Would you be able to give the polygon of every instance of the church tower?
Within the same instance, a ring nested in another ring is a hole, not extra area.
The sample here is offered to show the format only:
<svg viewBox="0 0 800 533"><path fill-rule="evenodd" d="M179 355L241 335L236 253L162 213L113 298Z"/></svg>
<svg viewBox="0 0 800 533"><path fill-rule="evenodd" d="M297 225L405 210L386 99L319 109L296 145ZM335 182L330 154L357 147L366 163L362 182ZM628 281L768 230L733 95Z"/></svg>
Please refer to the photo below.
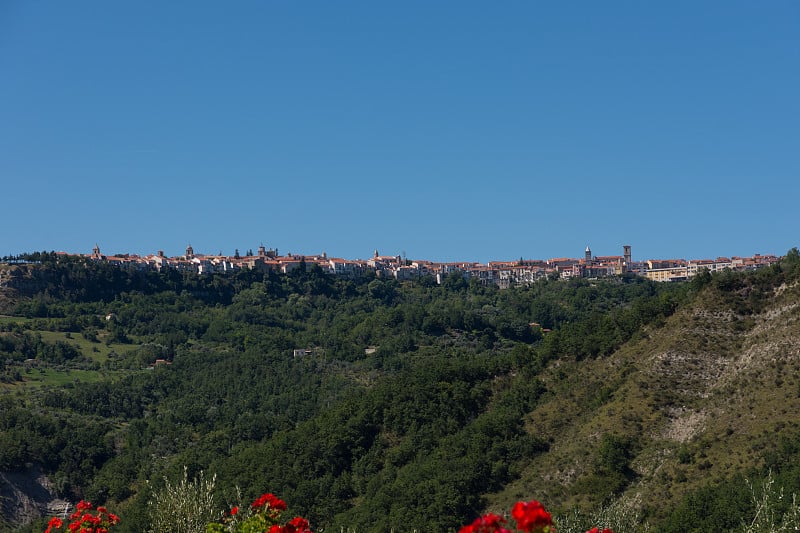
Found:
<svg viewBox="0 0 800 533"><path fill-rule="evenodd" d="M186 249L186 251L185 256L188 258L192 258L194 255L193 247L189 244Z"/></svg>
<svg viewBox="0 0 800 533"><path fill-rule="evenodd" d="M585 250L585 262L587 263L591 262L592 258L592 253L588 244Z"/></svg>

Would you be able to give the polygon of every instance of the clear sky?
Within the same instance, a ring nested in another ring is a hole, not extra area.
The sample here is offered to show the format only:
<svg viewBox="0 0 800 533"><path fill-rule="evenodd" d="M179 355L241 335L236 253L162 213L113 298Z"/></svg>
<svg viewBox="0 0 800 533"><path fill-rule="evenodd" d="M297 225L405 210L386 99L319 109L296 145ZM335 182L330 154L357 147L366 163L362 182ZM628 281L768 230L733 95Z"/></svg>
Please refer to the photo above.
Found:
<svg viewBox="0 0 800 533"><path fill-rule="evenodd" d="M227 253L265 246L285 252L357 258L405 253L409 259L489 261L581 255L588 244L596 255L621 255L623 244L631 244L634 260L784 253L800 243L800 3L796 1L463 1L119 1L3 0L0 4L0 256L41 249L88 253L97 242L103 253L181 254L189 243L197 253Z"/></svg>

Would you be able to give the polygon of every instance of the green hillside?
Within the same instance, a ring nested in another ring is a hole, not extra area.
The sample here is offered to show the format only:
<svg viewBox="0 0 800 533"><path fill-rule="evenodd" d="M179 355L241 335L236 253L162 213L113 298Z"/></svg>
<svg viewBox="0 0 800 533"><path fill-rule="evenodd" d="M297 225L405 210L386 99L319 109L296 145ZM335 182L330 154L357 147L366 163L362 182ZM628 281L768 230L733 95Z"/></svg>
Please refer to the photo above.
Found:
<svg viewBox="0 0 800 533"><path fill-rule="evenodd" d="M551 365L540 377L548 386L548 395L526 418L527 427L550 442L549 452L531 461L521 476L490 498L498 506L526 494L534 494L563 508L598 504L617 495L642 508L647 519L670 530L665 522L690 492L718 487L720 491L738 491L743 510L726 509L731 527L739 525L752 503L741 476L762 477L772 469L788 491L798 491L796 455L800 402L800 313L796 255L791 254L778 269L745 275L723 274L694 281L692 291L697 293L663 323L644 326L641 337L630 341L608 357L585 361L563 359ZM609 450L616 447L616 467L609 459Z"/></svg>
<svg viewBox="0 0 800 533"><path fill-rule="evenodd" d="M216 473L219 506L269 491L279 494L318 529L372 531L450 531L486 510L503 512L519 499L539 499L560 517L613 505L631 508L640 530L677 531L691 521L699 532L738 528L754 509L744 478L764 479L769 471L788 494L798 489L800 380L798 320L800 258L794 249L777 266L753 272L701 275L685 284L656 284L634 276L602 280L543 281L531 286L501 290L451 276L440 286L431 279L400 282L369 277L356 281L336 279L313 267L285 274L246 272L225 276L125 271L106 265L46 256L36 264L3 266L12 282L2 290L0 332L0 473L40 480L38 492L0 480L5 531L42 531L34 508L85 498L114 507L122 518L122 531L148 530L148 502L167 478L176 480L182 471Z"/></svg>

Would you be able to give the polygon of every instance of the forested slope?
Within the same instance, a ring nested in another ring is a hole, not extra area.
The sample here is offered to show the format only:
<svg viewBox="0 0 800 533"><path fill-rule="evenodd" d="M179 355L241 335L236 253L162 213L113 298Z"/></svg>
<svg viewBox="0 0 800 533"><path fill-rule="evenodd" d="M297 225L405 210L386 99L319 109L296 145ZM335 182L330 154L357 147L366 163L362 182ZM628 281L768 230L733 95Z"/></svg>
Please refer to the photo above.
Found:
<svg viewBox="0 0 800 533"><path fill-rule="evenodd" d="M783 511L791 501L791 492L800 492L798 463L800 410L800 259L794 249L777 268L746 274L725 273L699 276L689 285L693 296L662 323L652 323L610 356L583 362L562 357L539 376L549 390L526 419L529 429L550 443L549 453L533 459L520 477L491 499L499 506L522 494L533 494L565 509L576 505L593 506L619 498L641 510L643 518L664 531L686 531L687 524L698 531L722 531L738 528L755 510L745 477L757 484L772 473L777 484L785 489L785 496L778 506Z"/></svg>
<svg viewBox="0 0 800 533"><path fill-rule="evenodd" d="M86 498L118 508L126 532L147 530L147 501L165 475L174 478L182 471L216 473L220 502L234 501L238 486L246 499L268 490L279 494L317 527L385 531L448 531L489 507L505 510L513 499L539 498L555 509L596 506L616 498L636 496L649 520L667 526L672 518L652 501L668 501L679 509L683 496L712 479L718 488L734 476L768 463L790 464L791 446L778 447L779 438L794 439L794 411L798 390L794 320L800 260L791 252L781 265L758 273L701 276L689 285L658 285L633 276L608 280L543 281L532 286L500 290L451 276L441 286L426 278L406 283L372 278L350 281L333 278L312 267L284 275L244 272L231 276L196 277L189 274L117 271L108 266L45 256L37 265L14 265L16 283L4 292L12 317L0 318L0 356L4 361L0 416L0 471L41 468L53 484L51 497Z"/></svg>

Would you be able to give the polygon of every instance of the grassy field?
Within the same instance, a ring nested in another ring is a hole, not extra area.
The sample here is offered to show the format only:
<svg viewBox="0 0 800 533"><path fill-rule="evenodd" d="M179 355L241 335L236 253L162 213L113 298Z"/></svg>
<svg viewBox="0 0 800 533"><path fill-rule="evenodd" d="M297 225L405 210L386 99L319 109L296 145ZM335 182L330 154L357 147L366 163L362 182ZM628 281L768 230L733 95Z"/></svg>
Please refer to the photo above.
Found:
<svg viewBox="0 0 800 533"><path fill-rule="evenodd" d="M115 373L106 371L76 370L69 370L61 371L49 368L43 368L41 369L31 369L26 371L23 375L24 380L21 385L26 387L37 388L45 386L61 386L71 383L75 384L80 383L89 383L108 380Z"/></svg>
<svg viewBox="0 0 800 533"><path fill-rule="evenodd" d="M109 354L113 352L122 356L136 349L138 345L133 338L134 343L126 344L113 343L109 345L102 342L93 342L87 339L81 333L73 333L46 331L31 331L41 335L42 340L53 343L59 341L68 343L78 347L84 356L100 363L106 362L109 358ZM101 335L97 336L102 339Z"/></svg>
<svg viewBox="0 0 800 533"><path fill-rule="evenodd" d="M0 315L0 324L24 324L29 322L33 320L25 317L20 317L5 315Z"/></svg>
<svg viewBox="0 0 800 533"><path fill-rule="evenodd" d="M102 365L114 358L119 359L125 357L139 347L138 339L132 338L130 344L115 343L107 344L103 342L106 332L102 330L98 332L97 337L100 342L93 342L80 333L54 331L39 329L28 329L33 321L38 319L1 315L0 324L18 324L24 326L27 333L40 336L45 343L64 342L76 347L84 357ZM20 369L22 380L10 383L0 383L0 391L10 391L22 389L34 389L51 386L61 386L72 383L87 383L107 380L119 375L131 372L131 370L99 370L54 368L41 361L33 361L24 365L24 370ZM41 322L36 326L41 327Z"/></svg>

